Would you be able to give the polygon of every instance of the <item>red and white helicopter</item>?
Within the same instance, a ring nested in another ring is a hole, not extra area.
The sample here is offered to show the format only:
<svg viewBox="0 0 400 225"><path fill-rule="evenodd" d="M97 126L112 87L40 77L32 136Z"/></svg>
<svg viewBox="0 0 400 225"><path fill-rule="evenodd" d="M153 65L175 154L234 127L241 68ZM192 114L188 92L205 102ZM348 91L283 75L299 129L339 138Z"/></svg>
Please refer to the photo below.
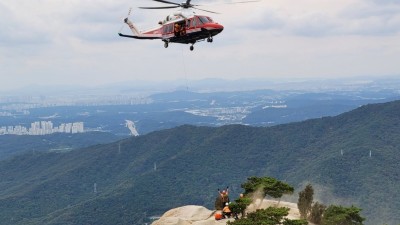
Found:
<svg viewBox="0 0 400 225"><path fill-rule="evenodd" d="M197 8L196 5L190 4L191 0L187 0L183 3L177 3L164 0L152 0L154 1L173 5L172 6L154 7L138 7L142 9L159 9L180 8L182 9L168 16L162 21L160 21L158 27L142 31L139 30L134 23L128 19L131 9L128 14L128 17L123 20L129 27L133 34L134 35L128 35L119 33L119 36L123 37L139 39L161 39L164 43L164 47L167 48L170 42L171 43L191 44L190 49L192 52L194 48L193 45L197 42L206 40L210 43L213 42L213 37L221 32L224 28L221 24L215 23L211 17L202 15L198 15L189 8L192 8L211 13L217 13L215 12ZM236 2L227 4L241 3L256 2L257 0L252 1Z"/></svg>

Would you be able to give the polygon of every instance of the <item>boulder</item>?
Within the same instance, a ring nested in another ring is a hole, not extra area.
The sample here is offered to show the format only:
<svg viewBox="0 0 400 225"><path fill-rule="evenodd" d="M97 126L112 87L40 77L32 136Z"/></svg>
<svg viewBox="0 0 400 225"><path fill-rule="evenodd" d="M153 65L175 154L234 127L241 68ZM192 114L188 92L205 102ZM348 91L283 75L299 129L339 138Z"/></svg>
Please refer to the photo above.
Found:
<svg viewBox="0 0 400 225"><path fill-rule="evenodd" d="M181 207L172 209L163 214L159 220L153 222L152 225L221 225L225 225L228 219L216 220L215 221L214 214L217 211L212 211L202 206L189 205Z"/></svg>

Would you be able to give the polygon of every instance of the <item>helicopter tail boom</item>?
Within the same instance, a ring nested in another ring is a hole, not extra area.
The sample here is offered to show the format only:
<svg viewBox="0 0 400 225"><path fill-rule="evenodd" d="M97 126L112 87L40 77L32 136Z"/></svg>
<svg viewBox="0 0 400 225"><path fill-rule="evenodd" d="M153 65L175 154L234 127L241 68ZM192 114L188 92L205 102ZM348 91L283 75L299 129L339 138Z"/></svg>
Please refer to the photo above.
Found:
<svg viewBox="0 0 400 225"><path fill-rule="evenodd" d="M161 36L152 34L146 34L141 32L135 25L132 21L130 21L128 17L124 19L124 23L126 23L129 27L133 34L134 35L127 35L120 33L119 32L119 36L124 37L139 39L161 39Z"/></svg>
<svg viewBox="0 0 400 225"><path fill-rule="evenodd" d="M162 39L161 37L157 37L144 35L139 36L137 35L128 35L120 33L119 34L118 32L119 36L124 37L138 39Z"/></svg>

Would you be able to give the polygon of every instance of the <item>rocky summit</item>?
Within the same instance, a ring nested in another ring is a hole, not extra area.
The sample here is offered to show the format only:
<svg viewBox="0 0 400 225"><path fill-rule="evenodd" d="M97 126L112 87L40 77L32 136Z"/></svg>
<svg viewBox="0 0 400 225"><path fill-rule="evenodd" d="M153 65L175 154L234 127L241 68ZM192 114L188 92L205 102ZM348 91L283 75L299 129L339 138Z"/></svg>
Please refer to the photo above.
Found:
<svg viewBox="0 0 400 225"><path fill-rule="evenodd" d="M228 220L233 221L233 218L227 219L215 220L214 214L220 212L216 210L210 210L202 206L192 205L188 205L169 210L160 217L160 219L152 223L152 225L221 225L225 225ZM294 203L270 200L262 200L258 199L247 208L247 212L252 212L258 209L262 209L267 208L271 206L276 207L286 207L290 209L289 214L287 218L292 219L300 219L300 214L296 203Z"/></svg>

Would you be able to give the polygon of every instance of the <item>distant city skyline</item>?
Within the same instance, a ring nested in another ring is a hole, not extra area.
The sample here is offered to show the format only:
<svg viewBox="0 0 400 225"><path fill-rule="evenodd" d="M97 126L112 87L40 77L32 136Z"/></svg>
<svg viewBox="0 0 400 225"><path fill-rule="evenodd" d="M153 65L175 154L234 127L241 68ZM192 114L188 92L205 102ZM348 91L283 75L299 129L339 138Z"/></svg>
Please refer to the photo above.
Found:
<svg viewBox="0 0 400 225"><path fill-rule="evenodd" d="M82 122L66 123L62 123L58 126L54 126L52 121L38 121L31 123L31 127L26 127L21 125L11 126L1 126L0 129L0 135L7 135L5 134L14 135L47 135L55 133L72 133L70 134L83 133L84 131L84 123Z"/></svg>
<svg viewBox="0 0 400 225"><path fill-rule="evenodd" d="M185 80L196 80L206 78L237 79L248 78L277 79L316 78L345 78L359 76L380 77L390 75L400 75L400 41L400 1L380 0L302 0L294 2L290 0L263 0L251 4L206 6L202 8L222 13L212 15L198 10L198 14L210 15L214 20L224 25L225 29L221 34L215 37L212 44L204 42L197 43L193 52L189 51L189 45L172 44L166 50L160 40L145 41L122 38L117 35L119 31L129 34L129 30L122 22L130 7L134 7L130 18L142 29L154 26L174 10L139 10L138 6L160 6L160 3L144 0L133 1L123 0L119 1L103 0L96 1L60 0L56 2L50 0L34 1L27 0L13 1L0 1L0 80L0 87L2 91L45 85L96 86L120 82L149 81L176 81L178 85L185 85ZM227 1L192 0L193 4L223 3Z"/></svg>

